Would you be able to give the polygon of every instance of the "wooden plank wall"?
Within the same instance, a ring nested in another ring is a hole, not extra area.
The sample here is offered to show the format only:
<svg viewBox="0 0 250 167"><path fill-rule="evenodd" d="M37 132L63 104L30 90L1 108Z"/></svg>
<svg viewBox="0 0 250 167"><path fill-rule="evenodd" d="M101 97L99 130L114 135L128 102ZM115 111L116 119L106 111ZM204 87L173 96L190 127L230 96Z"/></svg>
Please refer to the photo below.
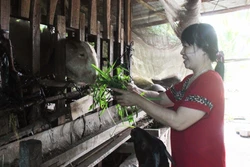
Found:
<svg viewBox="0 0 250 167"><path fill-rule="evenodd" d="M84 13L81 9L81 0L69 0L70 3L68 7L69 12L69 16L66 16L65 5L64 0L48 0L46 6L48 8L46 17L42 16L41 9L42 0L19 0L18 11L11 13L11 0L0 0L0 24L2 29L9 31L10 21L10 17L30 21L31 32L30 35L31 41L29 49L31 49L32 55L31 59L32 75L39 75L41 66L40 43L41 35L40 24L44 24L56 31L55 32L56 39L55 60L55 77L57 81L65 81L66 71L66 41L67 35L72 33L76 35L68 35L78 41L85 41L93 43L97 56L99 67L103 68L108 62L112 63L117 60L118 65L130 57L126 49L130 44L131 40L131 0L102 0L103 4L101 5L104 14L100 21L98 18L98 11L97 7L99 2L98 0L89 0L88 13ZM60 125L66 123L65 116L61 116L65 113L65 100L58 100L56 103L56 113L63 113L63 114L59 114L57 124ZM111 25L112 10L117 10L116 20L114 21L116 25ZM41 113L39 103L31 109ZM68 93L69 90L65 88L64 93ZM37 88L32 88L33 93ZM15 46L12 51L15 53ZM58 9L63 10L58 13ZM60 4L60 8L58 8L59 2ZM124 17L124 21L122 21L123 15ZM104 50L108 52L104 54Z"/></svg>
<svg viewBox="0 0 250 167"><path fill-rule="evenodd" d="M10 1L8 0L0 0L0 23L1 29L6 30L4 31L9 31L9 27L10 15ZM8 35L7 36L8 38Z"/></svg>
<svg viewBox="0 0 250 167"><path fill-rule="evenodd" d="M66 71L65 68L65 57L66 53L64 40L67 38L66 33L73 31L75 35L73 36L76 40L89 42L93 43L97 54L98 63L101 68L109 62L112 63L119 58L118 64L123 62L124 57L129 57L123 53L126 53L126 46L130 45L131 37L131 0L106 0L102 1L94 0L89 1L88 9L88 13L84 13L81 9L81 0L69 0L70 3L68 7L69 19L66 19L64 1L52 0L46 2L47 12L46 19L42 18L41 13L42 0L20 0L18 9L19 10L11 13L11 0L0 0L0 22L1 28L8 31L9 30L10 16L16 18L30 21L32 42L30 48L26 48L32 50L32 56L31 60L32 74L38 75L41 69L40 54L40 23L44 24L54 28L57 38L56 45L55 60L56 58L55 69L56 78L59 82L65 80ZM111 25L112 11L117 9L117 14L115 21L116 25ZM97 7L102 6L104 14L100 21L98 19L98 11ZM104 47L107 47L107 57L104 57L103 53ZM61 102L59 110L63 110L64 102ZM124 21L122 21L122 15L124 15ZM58 13L58 9L63 10ZM57 7L60 2L60 8ZM12 51L15 52L15 47ZM102 2L102 4L97 5Z"/></svg>

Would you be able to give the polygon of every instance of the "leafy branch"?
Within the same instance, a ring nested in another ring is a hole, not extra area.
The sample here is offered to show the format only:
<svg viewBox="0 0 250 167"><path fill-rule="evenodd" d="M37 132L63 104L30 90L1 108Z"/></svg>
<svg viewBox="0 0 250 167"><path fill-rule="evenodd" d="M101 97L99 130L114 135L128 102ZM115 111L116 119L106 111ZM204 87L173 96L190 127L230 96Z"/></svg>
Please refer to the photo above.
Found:
<svg viewBox="0 0 250 167"><path fill-rule="evenodd" d="M100 115L101 116L108 107L109 102L112 100L112 95L116 92L111 92L113 91L109 88L116 88L120 89L127 90L127 86L130 81L131 81L131 77L127 75L124 73L128 70L121 65L115 67L115 63L111 65L106 68L108 69L102 70L97 67L93 63L92 66L98 73L95 83L90 86L93 97L93 103L88 110L92 110L99 106L101 110ZM127 120L131 123L135 122L133 121L133 115L136 109L135 107L131 107L131 111L129 112L127 107L122 106L118 104L116 104L116 109L117 107L118 114L122 120ZM111 75L113 71L117 72L113 76Z"/></svg>

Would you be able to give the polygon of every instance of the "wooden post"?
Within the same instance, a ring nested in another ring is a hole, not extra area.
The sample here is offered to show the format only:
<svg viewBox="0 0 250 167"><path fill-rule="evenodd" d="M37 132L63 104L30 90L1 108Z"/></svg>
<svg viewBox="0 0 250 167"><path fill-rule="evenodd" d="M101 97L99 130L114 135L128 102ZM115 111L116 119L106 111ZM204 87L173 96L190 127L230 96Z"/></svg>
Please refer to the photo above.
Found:
<svg viewBox="0 0 250 167"><path fill-rule="evenodd" d="M8 31L9 31L9 27L10 15L10 0L0 0L0 23L1 29ZM6 38L8 38L8 34L6 34Z"/></svg>
<svg viewBox="0 0 250 167"><path fill-rule="evenodd" d="M123 64L124 60L124 28L121 28L120 39L120 46L121 50L120 54L123 56L122 61Z"/></svg>
<svg viewBox="0 0 250 167"><path fill-rule="evenodd" d="M110 39L111 27L111 0L104 0L104 17L103 21L104 19L103 28L103 38L106 39Z"/></svg>
<svg viewBox="0 0 250 167"><path fill-rule="evenodd" d="M30 8L31 0L20 0L21 5L20 3L19 8L19 13L21 17L25 18L29 18L30 16Z"/></svg>
<svg viewBox="0 0 250 167"><path fill-rule="evenodd" d="M117 25L115 37L116 37L115 42L116 40L119 44L120 40L121 28L122 20L121 22L122 18L122 12L121 14L122 8L122 0L118 0L117 7L117 14L116 25Z"/></svg>
<svg viewBox="0 0 250 167"><path fill-rule="evenodd" d="M102 161L98 163L98 167L102 167Z"/></svg>
<svg viewBox="0 0 250 167"><path fill-rule="evenodd" d="M31 3L30 25L31 29L31 54L32 52L31 61L31 70L33 75L39 75L40 73L40 36L41 32L40 31L41 11L41 6L40 4L41 0L32 0ZM31 111L29 114L29 122L32 123L36 121L41 115L41 108L39 104L35 104L37 105L32 106ZM33 87L32 87L30 91L33 93L39 91L39 87L35 86Z"/></svg>
<svg viewBox="0 0 250 167"><path fill-rule="evenodd" d="M104 16L103 21L104 19L103 26L103 40L106 41L108 46L107 47L108 53L107 57L108 56L106 60L108 63L112 63L110 61L112 55L110 55L114 52L112 51L113 47L113 40L111 38L111 0L104 0L104 8L103 6L104 12ZM103 61L102 62L103 64Z"/></svg>
<svg viewBox="0 0 250 167"><path fill-rule="evenodd" d="M32 47L32 73L33 75L41 73L40 72L40 27L41 13L41 9L40 0L32 0L31 17L31 29Z"/></svg>
<svg viewBox="0 0 250 167"><path fill-rule="evenodd" d="M89 27L88 25L89 30L89 34L96 35L97 35L98 24L97 23L97 0L92 0L90 1L89 2L89 14L88 21Z"/></svg>
<svg viewBox="0 0 250 167"><path fill-rule="evenodd" d="M57 36L56 53L55 70L56 78L60 80L65 80L66 68L65 69L66 53L65 43L66 35L66 20L64 16L57 16L57 21L56 28Z"/></svg>
<svg viewBox="0 0 250 167"><path fill-rule="evenodd" d="M113 64L114 62L114 37L113 30L113 26L111 26L110 42L109 47L109 60L110 64Z"/></svg>
<svg viewBox="0 0 250 167"><path fill-rule="evenodd" d="M131 55L130 51L132 50L130 50L132 46L131 45L131 21L132 17L131 4L131 0L128 0L124 1L124 39L125 47L124 60L124 64L128 71L127 73L126 71L126 74L130 75L130 53Z"/></svg>
<svg viewBox="0 0 250 167"><path fill-rule="evenodd" d="M80 2L81 4L80 0L71 0L70 16L70 27L77 29L79 29L79 25L80 9Z"/></svg>
<svg viewBox="0 0 250 167"><path fill-rule="evenodd" d="M32 139L25 141L21 141L20 143L19 152L20 154L19 167L39 167L42 163L42 142L39 140Z"/></svg>
<svg viewBox="0 0 250 167"><path fill-rule="evenodd" d="M85 23L86 25L85 20L85 14L84 13L80 13L79 29L78 31L77 29L77 39L80 41L85 41Z"/></svg>
<svg viewBox="0 0 250 167"><path fill-rule="evenodd" d="M66 20L64 16L57 16L56 30L57 34L57 40L55 58L55 74L56 80L61 81L65 81L66 69L66 45L65 41L66 37ZM57 112L64 112L65 108L65 100L58 100L58 101L56 104L56 108ZM59 125L65 123L65 116L63 116L58 119L58 123Z"/></svg>
<svg viewBox="0 0 250 167"><path fill-rule="evenodd" d="M131 4L131 0L128 0L124 1L124 25L125 29L124 27L125 35L125 44L128 45L130 44L131 40L131 18L132 20L131 16L132 18Z"/></svg>
<svg viewBox="0 0 250 167"><path fill-rule="evenodd" d="M116 25L118 26L116 26L114 42L114 61L116 61L116 66L120 65L121 63L121 56L120 39L121 35L122 15L121 10L122 12L122 0L118 0L117 7L117 12ZM116 72L114 70L114 76Z"/></svg>
<svg viewBox="0 0 250 167"><path fill-rule="evenodd" d="M54 23L55 13L58 0L50 0L49 2L48 17L48 24L53 25Z"/></svg>
<svg viewBox="0 0 250 167"><path fill-rule="evenodd" d="M95 48L97 55L98 65L99 67L103 66L100 64L102 64L101 59L101 38L100 29L101 25L99 21L98 20L97 29L97 34L98 35L94 36L95 41L94 39L95 44Z"/></svg>

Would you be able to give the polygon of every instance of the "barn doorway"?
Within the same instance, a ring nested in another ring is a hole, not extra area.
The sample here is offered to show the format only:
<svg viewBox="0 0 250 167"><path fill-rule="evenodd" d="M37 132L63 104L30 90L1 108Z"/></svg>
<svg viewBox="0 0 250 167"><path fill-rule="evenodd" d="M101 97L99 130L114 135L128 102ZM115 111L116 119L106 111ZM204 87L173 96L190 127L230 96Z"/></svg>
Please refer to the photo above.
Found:
<svg viewBox="0 0 250 167"><path fill-rule="evenodd" d="M225 89L225 127L224 125L225 135L226 155L227 167L233 167L237 166L246 167L250 166L250 119L250 111L248 105L247 97L250 93L250 79L249 75L250 67L250 51L249 47L250 41L250 35L247 29L250 23L247 21L250 16L250 10L243 10L239 11L230 13L211 16L206 17L202 17L202 21L210 24L214 26L217 32L218 37L219 41L219 48L224 51L225 57L225 77L224 81Z"/></svg>

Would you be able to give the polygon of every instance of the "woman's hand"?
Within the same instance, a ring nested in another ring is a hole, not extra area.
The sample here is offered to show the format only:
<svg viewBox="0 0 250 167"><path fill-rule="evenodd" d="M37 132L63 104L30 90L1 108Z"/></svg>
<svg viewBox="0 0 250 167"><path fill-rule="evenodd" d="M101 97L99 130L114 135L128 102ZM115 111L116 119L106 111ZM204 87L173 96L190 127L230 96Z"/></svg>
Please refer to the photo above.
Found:
<svg viewBox="0 0 250 167"><path fill-rule="evenodd" d="M123 90L115 88L112 88L112 90L118 93L119 93L119 95L115 95L115 97L114 97L121 106L132 106L136 105L136 96L137 96L139 95L132 90L134 89L127 88L130 90Z"/></svg>
<svg viewBox="0 0 250 167"><path fill-rule="evenodd" d="M139 93L139 88L133 83L129 83L127 86L127 90L133 92Z"/></svg>

